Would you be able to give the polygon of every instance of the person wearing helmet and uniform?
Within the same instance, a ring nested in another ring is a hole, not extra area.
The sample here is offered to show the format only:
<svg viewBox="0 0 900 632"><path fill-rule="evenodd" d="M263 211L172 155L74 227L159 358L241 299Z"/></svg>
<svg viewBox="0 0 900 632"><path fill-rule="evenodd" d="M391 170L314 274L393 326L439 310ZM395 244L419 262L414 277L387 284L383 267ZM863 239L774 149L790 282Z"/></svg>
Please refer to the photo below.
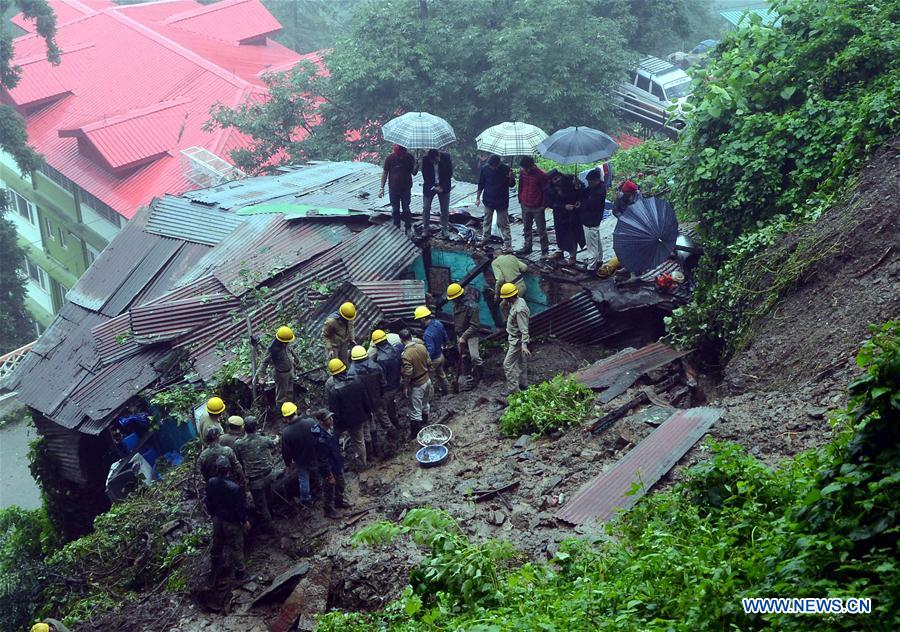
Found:
<svg viewBox="0 0 900 632"><path fill-rule="evenodd" d="M210 549L212 577L212 586L216 586L220 579L240 579L245 576L244 561L244 534L250 527L248 520L243 489L233 480L233 472L226 457L220 455L214 463L215 475L208 480L206 490L206 505L213 522L212 541Z"/></svg>
<svg viewBox="0 0 900 632"><path fill-rule="evenodd" d="M508 395L520 390L524 390L528 386L527 373L528 359L531 353L528 347L530 341L529 330L530 311L525 301L518 293L516 286L511 283L506 283L501 288L500 294L501 298L507 306L508 315L506 328L509 347L503 365L506 378Z"/></svg>
<svg viewBox="0 0 900 632"><path fill-rule="evenodd" d="M253 500L255 510L260 520L262 528L267 531L272 531L272 518L269 508L269 497L275 476L272 453L278 444L277 440L257 434L257 420L253 417L247 417L244 424L245 435L236 441L235 451L244 471Z"/></svg>
<svg viewBox="0 0 900 632"><path fill-rule="evenodd" d="M294 368L300 364L299 358L291 345L295 341L295 336L291 328L286 326L280 326L276 332L275 337L269 347L267 356L254 377L257 382L266 374L269 366L273 367L274 373L276 407L288 401L294 401Z"/></svg>
<svg viewBox="0 0 900 632"><path fill-rule="evenodd" d="M221 415L226 411L226 406L223 400L219 397L212 397L207 402L205 411L201 414L197 424L197 428L198 434L204 443L206 440L206 431L209 427L214 426L222 430Z"/></svg>
<svg viewBox="0 0 900 632"><path fill-rule="evenodd" d="M423 326L423 340L431 360L431 378L442 395L446 395L449 391L449 383L446 376L445 367L445 357L443 353L443 346L448 342L449 337L442 323L437 319L432 317L432 313L426 305L415 308L414 317Z"/></svg>
<svg viewBox="0 0 900 632"><path fill-rule="evenodd" d="M346 365L350 360L350 348L356 344L355 340L353 323L357 314L356 308L352 302L344 302L337 311L332 314L324 321L322 336L328 359L338 358Z"/></svg>
<svg viewBox="0 0 900 632"><path fill-rule="evenodd" d="M351 439L351 446L356 455L359 468L365 468L368 464L365 439L365 429L371 418L373 410L372 403L367 389L362 380L348 374L346 365L339 358L334 358L328 362L328 370L334 378L334 384L328 395L328 406L334 415L338 432L348 431Z"/></svg>
<svg viewBox="0 0 900 632"><path fill-rule="evenodd" d="M318 475L315 437L310 433L315 421L308 417L298 418L296 405L292 402L287 402L281 406L281 414L286 424L282 432L281 438L282 454L285 465L289 468L293 466L297 474L300 502L303 506L309 506L319 494L321 486Z"/></svg>
<svg viewBox="0 0 900 632"><path fill-rule="evenodd" d="M373 410L365 431L365 435L367 455L376 458L381 458L383 454L383 447L387 443L381 441L379 435L379 426L387 430L391 427L385 411L384 396L386 381L383 369L374 360L370 360L367 351L364 347L357 345L351 351L351 364L347 371L348 376L359 378L364 384L369 395Z"/></svg>
<svg viewBox="0 0 900 632"><path fill-rule="evenodd" d="M462 357L468 357L471 364L473 376L477 379L481 379L481 371L483 362L480 356L480 341L479 334L480 322L477 304L468 298L463 287L457 283L451 283L447 290L447 299L453 303L454 330L456 335L459 352Z"/></svg>
<svg viewBox="0 0 900 632"><path fill-rule="evenodd" d="M430 405L434 391L432 382L430 378L431 359L427 349L423 343L413 339L409 330L405 329L398 332L404 345L404 349L401 356L404 393L410 400L410 408L408 414L410 426L410 438L415 438L422 426L428 423L428 418L430 414Z"/></svg>
<svg viewBox="0 0 900 632"><path fill-rule="evenodd" d="M32 625L31 632L70 632L70 629L56 619L46 618L43 622Z"/></svg>
<svg viewBox="0 0 900 632"><path fill-rule="evenodd" d="M400 427L397 409L396 398L401 386L401 356L403 348L397 335L397 343L393 344L390 339L391 335L382 330L374 330L371 336L371 344L367 354L382 368L385 377L384 400L384 408L390 421L396 429Z"/></svg>
<svg viewBox="0 0 900 632"><path fill-rule="evenodd" d="M235 451L236 442L244 436L244 430L245 422L244 418L237 415L232 415L228 417L226 424L226 434L222 435L219 440L219 444Z"/></svg>
<svg viewBox="0 0 900 632"><path fill-rule="evenodd" d="M198 467L205 482L215 475L216 470L215 466L216 460L220 457L225 457L231 468L233 479L245 488L245 479L243 469L233 449L220 444L221 428L217 426L211 426L207 428L204 440L207 446L200 454L198 458Z"/></svg>
<svg viewBox="0 0 900 632"><path fill-rule="evenodd" d="M524 275L528 268L527 264L522 261L513 254L504 254L497 250L492 252L494 258L491 264L493 274L496 280L494 290L495 300L499 301L502 286L506 283L512 283L517 287L519 295L524 297L526 290L525 279Z"/></svg>

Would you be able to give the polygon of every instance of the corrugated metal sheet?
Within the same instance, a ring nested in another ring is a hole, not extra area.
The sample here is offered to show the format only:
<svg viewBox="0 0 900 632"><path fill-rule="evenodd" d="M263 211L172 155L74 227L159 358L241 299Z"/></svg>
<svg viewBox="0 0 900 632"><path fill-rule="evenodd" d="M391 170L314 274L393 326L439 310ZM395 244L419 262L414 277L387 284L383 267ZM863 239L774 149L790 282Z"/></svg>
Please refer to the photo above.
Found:
<svg viewBox="0 0 900 632"><path fill-rule="evenodd" d="M156 242L148 252L128 274L123 276L121 283L115 291L110 294L100 311L110 317L117 316L130 306L143 289L157 277L175 257L183 244L181 241L169 238L153 236Z"/></svg>
<svg viewBox="0 0 900 632"><path fill-rule="evenodd" d="M558 519L573 524L581 524L590 520L602 522L609 521L619 509L628 510L704 435L723 413L722 409L708 408L693 408L686 410L678 411L607 471L585 484L573 498L554 516ZM641 485L640 493L630 494L634 482Z"/></svg>
<svg viewBox="0 0 900 632"><path fill-rule="evenodd" d="M81 434L43 417L39 415L33 415L35 425L40 435L44 437L48 449L53 455L63 477L77 483L86 483L86 477L81 465L80 453L81 439Z"/></svg>
<svg viewBox="0 0 900 632"><path fill-rule="evenodd" d="M212 249L206 245L183 242L178 252L168 263L132 301L132 305L142 305L157 300L161 297L170 293L177 282L187 273L195 268L198 262ZM195 292L190 295L215 294L224 292L225 288L212 277L208 277L211 287Z"/></svg>
<svg viewBox="0 0 900 632"><path fill-rule="evenodd" d="M601 401L609 401L613 397L605 397L614 391L623 392L641 376L647 372L665 365L689 353L689 350L675 350L660 342L656 342L645 346L637 350L624 350L608 358L603 359L584 369L573 374L572 377L593 389L601 391L600 395Z"/></svg>
<svg viewBox="0 0 900 632"><path fill-rule="evenodd" d="M598 304L593 300L590 292L583 291L576 294L569 299L553 306L532 317L530 323L530 334L532 338L548 336L553 336L574 344L583 343L595 343L601 340L610 333L605 326L605 320Z"/></svg>
<svg viewBox="0 0 900 632"><path fill-rule="evenodd" d="M265 37L281 30L281 25L266 9L259 0L225 0L192 11L171 16L166 21L170 26L228 42L240 43Z"/></svg>
<svg viewBox="0 0 900 632"><path fill-rule="evenodd" d="M184 198L172 196L166 196L153 202L153 209L147 222L146 232L154 234L212 246L219 244L223 239L243 222L244 218L230 213L196 203Z"/></svg>
<svg viewBox="0 0 900 632"><path fill-rule="evenodd" d="M134 339L130 331L130 316L127 312L91 328L100 362L105 365L118 361L139 351L141 347Z"/></svg>
<svg viewBox="0 0 900 632"><path fill-rule="evenodd" d="M401 319L410 319L416 307L425 304L425 286L424 281L416 280L381 280L379 281L352 281L353 285L364 294L370 298L388 320Z"/></svg>
<svg viewBox="0 0 900 632"><path fill-rule="evenodd" d="M351 280L358 281L367 281L396 278L410 266L421 254L419 248L400 230L390 224L370 228L357 234L351 241L343 242L333 253L344 260Z"/></svg>
<svg viewBox="0 0 900 632"><path fill-rule="evenodd" d="M351 283L345 283L324 303L318 308L310 320L310 331L320 333L326 319L337 312L341 304L346 301L352 302L357 307L357 317L354 321L354 331L358 340L365 340L378 323L384 320L384 314L372 298L362 292Z"/></svg>
<svg viewBox="0 0 900 632"><path fill-rule="evenodd" d="M152 337L167 334L187 332L210 320L223 315L240 305L240 301L231 295L219 294L181 299L181 300L157 302L150 305L136 307L129 310L131 330L136 337Z"/></svg>

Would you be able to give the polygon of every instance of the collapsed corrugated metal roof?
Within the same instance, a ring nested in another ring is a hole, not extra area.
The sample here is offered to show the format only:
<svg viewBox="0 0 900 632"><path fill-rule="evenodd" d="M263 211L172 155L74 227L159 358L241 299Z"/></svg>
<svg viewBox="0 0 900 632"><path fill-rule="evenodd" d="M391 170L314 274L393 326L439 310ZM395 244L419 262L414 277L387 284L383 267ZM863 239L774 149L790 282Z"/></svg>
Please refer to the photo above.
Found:
<svg viewBox="0 0 900 632"><path fill-rule="evenodd" d="M411 319L416 307L425 304L425 286L424 281L416 280L390 280L386 281L354 281L353 285L375 303L383 314L386 320Z"/></svg>
<svg viewBox="0 0 900 632"><path fill-rule="evenodd" d="M593 299L590 292L585 290L576 294L572 297L549 308L532 317L530 323L530 335L535 338L546 336L553 336L574 344L583 343L595 343L603 339L608 333L605 324L605 320L599 306Z"/></svg>
<svg viewBox="0 0 900 632"><path fill-rule="evenodd" d="M600 391L599 400L605 403L624 392L639 378L647 372L666 365L675 360L688 354L690 350L675 350L660 342L656 342L637 349L625 349L614 355L598 361L592 365L573 374L572 377L590 388Z"/></svg>
<svg viewBox="0 0 900 632"><path fill-rule="evenodd" d="M242 223L242 218L220 210L206 207L181 197L167 195L153 203L153 210L148 220L146 230L149 233L212 246L217 244Z"/></svg>

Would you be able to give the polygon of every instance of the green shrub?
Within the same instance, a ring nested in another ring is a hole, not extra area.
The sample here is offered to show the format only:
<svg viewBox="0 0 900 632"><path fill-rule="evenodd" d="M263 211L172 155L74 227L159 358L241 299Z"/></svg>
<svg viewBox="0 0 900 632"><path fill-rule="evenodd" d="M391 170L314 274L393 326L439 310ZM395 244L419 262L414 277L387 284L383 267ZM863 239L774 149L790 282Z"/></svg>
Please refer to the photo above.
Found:
<svg viewBox="0 0 900 632"><path fill-rule="evenodd" d="M525 432L548 433L554 431L563 431L570 427L579 425L594 408L594 394L589 388L570 377L558 375L551 380L513 394L509 398L509 407L500 420L500 428L503 433L510 436L518 436Z"/></svg>
<svg viewBox="0 0 900 632"><path fill-rule="evenodd" d="M29 511L13 506L0 511L0 630L17 630L26 627L40 603L43 584L46 578L46 570L42 558L41 536L46 523L46 516L42 510Z"/></svg>

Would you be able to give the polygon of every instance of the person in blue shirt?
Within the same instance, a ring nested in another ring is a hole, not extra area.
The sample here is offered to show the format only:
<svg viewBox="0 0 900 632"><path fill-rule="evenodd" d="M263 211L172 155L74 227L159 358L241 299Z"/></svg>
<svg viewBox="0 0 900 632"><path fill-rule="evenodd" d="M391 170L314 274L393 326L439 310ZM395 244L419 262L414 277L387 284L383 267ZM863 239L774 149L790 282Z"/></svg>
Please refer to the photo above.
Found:
<svg viewBox="0 0 900 632"><path fill-rule="evenodd" d="M482 229L482 244L487 245L490 240L493 217L496 211L497 224L502 236L504 245L504 252L512 252L512 246L509 222L509 189L515 187L515 176L509 166L501 162L500 156L492 155L486 164L481 167L475 203L479 207L483 199L485 207Z"/></svg>
<svg viewBox="0 0 900 632"><path fill-rule="evenodd" d="M438 320L432 317L432 312L425 306L420 306L415 311L414 318L419 321L423 328L423 341L428 352L432 363L431 372L431 378L443 396L449 392L449 383L446 376L445 367L445 358L443 352L443 346L448 343L449 337L442 323Z"/></svg>

